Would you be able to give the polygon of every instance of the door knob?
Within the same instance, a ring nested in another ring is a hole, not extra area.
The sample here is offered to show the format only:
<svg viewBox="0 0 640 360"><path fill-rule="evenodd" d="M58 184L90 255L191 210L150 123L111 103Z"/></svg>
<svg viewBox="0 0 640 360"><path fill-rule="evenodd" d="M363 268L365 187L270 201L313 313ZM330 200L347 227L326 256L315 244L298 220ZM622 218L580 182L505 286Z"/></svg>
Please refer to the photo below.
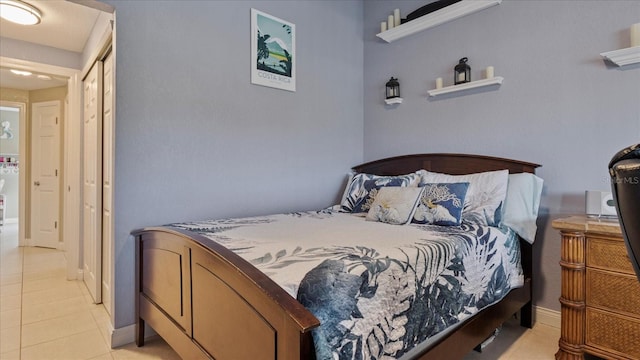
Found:
<svg viewBox="0 0 640 360"><path fill-rule="evenodd" d="M34 185L36 186L40 186L40 182L38 181L34 181Z"/></svg>

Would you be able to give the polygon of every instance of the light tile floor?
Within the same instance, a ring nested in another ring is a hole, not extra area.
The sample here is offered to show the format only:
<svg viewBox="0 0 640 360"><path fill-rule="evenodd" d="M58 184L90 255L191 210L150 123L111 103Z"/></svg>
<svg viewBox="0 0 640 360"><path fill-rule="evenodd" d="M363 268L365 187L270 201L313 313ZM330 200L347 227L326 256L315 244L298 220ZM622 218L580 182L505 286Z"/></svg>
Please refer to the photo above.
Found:
<svg viewBox="0 0 640 360"><path fill-rule="evenodd" d="M108 332L110 328L109 318L103 306L94 304L83 282L66 280L66 260L63 251L32 247L18 247L17 224L8 224L0 228L0 360L21 359L25 360L36 359L84 359L107 360L132 359L179 359L176 353L159 337L148 339L140 349L133 344L114 349L109 349ZM554 359L560 333L558 328L540 324L529 330L519 326L515 320L506 323L498 337L482 353L472 352L464 360L531 360Z"/></svg>
<svg viewBox="0 0 640 360"><path fill-rule="evenodd" d="M0 360L21 359L58 359L62 360L83 359L109 360L128 359L179 359L176 353L159 337L147 339L144 347L139 348L132 344L110 350L108 340L110 325L109 317L103 306L94 304L83 282L66 280L66 260L63 251L32 247L18 247L17 224L8 224L0 228Z"/></svg>
<svg viewBox="0 0 640 360"><path fill-rule="evenodd" d="M536 324L533 329L527 329L520 326L518 319L513 319L504 323L500 332L493 342L488 345L481 353L473 351L464 358L464 360L487 360L491 359L510 360L550 360L555 359L555 354L558 349L558 341L560 337L560 329L555 327L543 324Z"/></svg>

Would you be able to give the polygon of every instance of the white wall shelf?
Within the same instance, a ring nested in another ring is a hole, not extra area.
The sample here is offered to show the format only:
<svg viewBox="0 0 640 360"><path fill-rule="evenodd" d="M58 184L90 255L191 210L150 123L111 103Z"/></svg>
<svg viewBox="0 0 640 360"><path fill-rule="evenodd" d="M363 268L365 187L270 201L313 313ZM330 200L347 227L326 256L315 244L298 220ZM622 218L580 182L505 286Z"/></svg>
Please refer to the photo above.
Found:
<svg viewBox="0 0 640 360"><path fill-rule="evenodd" d="M479 80L461 84L444 87L440 89L434 89L428 91L429 96L433 97L450 93L462 91L477 88L489 86L494 85L501 85L504 79L505 78L497 76L492 78Z"/></svg>
<svg viewBox="0 0 640 360"><path fill-rule="evenodd" d="M387 42L391 42L413 34L462 17L466 15L480 11L495 5L501 4L502 0L463 0L441 9L425 15L413 20L397 26L393 28L377 34L376 36Z"/></svg>
<svg viewBox="0 0 640 360"><path fill-rule="evenodd" d="M612 62L618 66L623 66L638 63L640 63L640 46L631 47L612 51L599 54L604 58Z"/></svg>
<svg viewBox="0 0 640 360"><path fill-rule="evenodd" d="M400 104L403 102L403 98L397 97L393 98L385 99L385 103L388 105L396 104Z"/></svg>

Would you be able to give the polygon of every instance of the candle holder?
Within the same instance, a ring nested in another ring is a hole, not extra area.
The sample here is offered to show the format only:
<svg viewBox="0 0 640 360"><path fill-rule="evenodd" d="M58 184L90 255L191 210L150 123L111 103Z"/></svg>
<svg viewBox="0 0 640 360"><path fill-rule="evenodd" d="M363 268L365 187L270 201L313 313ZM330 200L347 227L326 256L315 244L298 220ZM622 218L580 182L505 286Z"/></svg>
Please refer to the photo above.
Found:
<svg viewBox="0 0 640 360"><path fill-rule="evenodd" d="M460 59L458 64L454 68L454 85L462 84L463 83L467 83L471 81L471 67L467 64L468 58L464 57L464 58Z"/></svg>
<svg viewBox="0 0 640 360"><path fill-rule="evenodd" d="M390 98L400 97L399 83L397 78L391 77L389 81L386 84L386 99L392 99Z"/></svg>
<svg viewBox="0 0 640 360"><path fill-rule="evenodd" d="M385 104L395 104L402 103L402 99L400 96L400 91L398 79L391 77L389 81L385 84L386 91L386 95Z"/></svg>

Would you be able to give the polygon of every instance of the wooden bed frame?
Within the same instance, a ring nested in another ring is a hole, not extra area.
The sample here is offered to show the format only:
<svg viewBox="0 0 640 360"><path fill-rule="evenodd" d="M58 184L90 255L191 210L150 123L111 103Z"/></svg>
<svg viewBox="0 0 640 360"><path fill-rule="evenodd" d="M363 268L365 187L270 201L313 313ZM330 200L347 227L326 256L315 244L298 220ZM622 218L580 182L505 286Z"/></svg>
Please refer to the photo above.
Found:
<svg viewBox="0 0 640 360"><path fill-rule="evenodd" d="M153 227L134 231L136 258L136 344L143 347L145 324L149 325L184 359L212 358L221 359L274 359L283 360L315 358L311 332L320 322L304 307L264 274L236 254L213 241L197 234L166 227ZM512 290L505 299L475 315L456 330L434 344L420 355L419 359L450 359L461 358L490 335L499 325L519 311L522 326L532 327L532 247L522 240L522 264L525 275L525 287ZM532 174L539 165L520 161L476 155L452 154L421 154L394 157L366 163L353 167L354 171L382 175L397 175L409 173L422 169L451 174L464 174L505 169L513 173L528 172Z"/></svg>

